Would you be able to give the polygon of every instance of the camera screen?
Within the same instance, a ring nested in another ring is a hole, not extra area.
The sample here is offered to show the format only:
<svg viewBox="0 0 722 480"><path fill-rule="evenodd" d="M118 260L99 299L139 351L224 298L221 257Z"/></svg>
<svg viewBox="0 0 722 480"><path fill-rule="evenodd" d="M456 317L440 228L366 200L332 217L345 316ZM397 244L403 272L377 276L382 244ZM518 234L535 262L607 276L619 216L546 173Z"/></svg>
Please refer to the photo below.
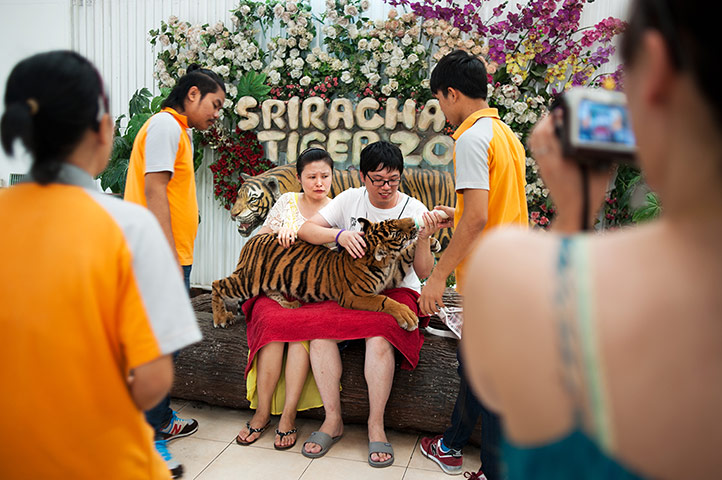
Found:
<svg viewBox="0 0 722 480"><path fill-rule="evenodd" d="M581 144L597 143L604 143L621 145L635 147L635 141L630 123L627 109L621 105L608 104L596 102L588 99L584 99L579 102L578 114L579 126L578 139Z"/></svg>

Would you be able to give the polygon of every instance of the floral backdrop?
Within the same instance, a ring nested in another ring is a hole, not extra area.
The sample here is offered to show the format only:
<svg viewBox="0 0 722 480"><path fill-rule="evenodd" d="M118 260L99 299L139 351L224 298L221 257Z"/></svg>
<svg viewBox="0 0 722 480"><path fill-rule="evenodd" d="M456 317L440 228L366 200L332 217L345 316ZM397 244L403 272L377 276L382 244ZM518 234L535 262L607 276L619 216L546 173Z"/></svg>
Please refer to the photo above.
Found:
<svg viewBox="0 0 722 480"><path fill-rule="evenodd" d="M221 121L202 135L202 141L216 151L212 168L216 198L228 209L235 200L235 194L241 182L240 173L257 174L273 166L252 132L244 132L235 127L239 119L234 107L239 98L250 95L259 100L319 97L328 103L339 97L358 99L371 96L383 106L388 97L416 100L420 110L431 96L428 79L433 66L442 56L460 47L483 60L488 70L489 102L525 143L531 128L548 107L553 96L575 84L619 89L622 85L620 67L605 69L612 74L600 75L596 72L614 56L613 39L624 30L625 24L612 16L590 27L579 24L583 7L594 0L531 0L523 4L504 2L483 16L484 0L470 0L462 6L452 0L421 1L385 0L392 8L384 19L368 19L369 0L327 0L323 13L316 14L307 3L277 0L254 1L242 0L232 12L232 24L194 25L172 16L149 36L158 51L154 74L162 88L172 87L191 63L198 63L218 73L225 81L228 94ZM531 223L544 228L555 212L529 151L527 161L527 190ZM604 221L608 226L631 222L628 200L623 195L640 180L638 174L629 168L620 171L605 208Z"/></svg>

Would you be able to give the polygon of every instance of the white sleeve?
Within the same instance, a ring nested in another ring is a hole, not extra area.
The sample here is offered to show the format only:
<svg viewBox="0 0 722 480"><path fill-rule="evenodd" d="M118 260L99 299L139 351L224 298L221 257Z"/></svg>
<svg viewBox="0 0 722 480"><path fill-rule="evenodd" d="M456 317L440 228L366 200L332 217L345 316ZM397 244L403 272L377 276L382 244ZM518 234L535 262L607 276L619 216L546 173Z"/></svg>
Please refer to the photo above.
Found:
<svg viewBox="0 0 722 480"><path fill-rule="evenodd" d="M275 233L283 226L286 219L289 201L289 195L293 195L293 193L285 193L275 202L268 214L263 224L264 227L267 226Z"/></svg>
<svg viewBox="0 0 722 480"><path fill-rule="evenodd" d="M153 116L150 120L147 130L145 142L145 160L146 162L145 173L160 172L167 171L173 173L177 153L182 132L181 127L172 115L166 112L162 112Z"/></svg>
<svg viewBox="0 0 722 480"><path fill-rule="evenodd" d="M478 189L489 190L489 154L493 131L491 119L482 118L459 137L455 145L456 168L455 187L457 191L468 189Z"/></svg>

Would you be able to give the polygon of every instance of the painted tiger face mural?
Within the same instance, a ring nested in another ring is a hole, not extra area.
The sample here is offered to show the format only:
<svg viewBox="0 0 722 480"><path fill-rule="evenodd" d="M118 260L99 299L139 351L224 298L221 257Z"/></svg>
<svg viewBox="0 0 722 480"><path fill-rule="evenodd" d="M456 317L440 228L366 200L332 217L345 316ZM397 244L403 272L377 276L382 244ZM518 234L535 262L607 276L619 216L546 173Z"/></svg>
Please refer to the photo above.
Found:
<svg viewBox="0 0 722 480"><path fill-rule="evenodd" d="M243 175L244 181L239 190L237 199L231 211L231 216L238 224L238 231L243 236L248 236L257 228L261 226L274 203L285 192L301 192L301 186L296 176L295 163L276 167L254 177ZM454 179L452 173L435 170L409 167L404 169L399 190L419 200L430 210L436 205L455 206L456 200ZM360 172L356 170L334 170L330 195L331 199L348 188L362 187ZM444 229L433 236L440 242L442 251L448 244L451 237L451 230Z"/></svg>
<svg viewBox="0 0 722 480"><path fill-rule="evenodd" d="M402 328L413 330L417 327L418 319L408 307L379 293L389 287L390 279L398 278L398 260L414 244L418 233L412 218L386 220L375 224L360 218L367 246L365 256L355 260L345 251L335 251L323 246L297 241L288 249L281 247L274 234L256 235L243 246L236 269L233 274L212 284L212 305L214 326L224 327L233 322L234 315L226 310L223 296L245 300L263 292L286 308L293 308L299 306L298 302L289 302L285 296L308 302L312 301L335 300L344 308L391 313ZM356 279L350 283L349 278Z"/></svg>

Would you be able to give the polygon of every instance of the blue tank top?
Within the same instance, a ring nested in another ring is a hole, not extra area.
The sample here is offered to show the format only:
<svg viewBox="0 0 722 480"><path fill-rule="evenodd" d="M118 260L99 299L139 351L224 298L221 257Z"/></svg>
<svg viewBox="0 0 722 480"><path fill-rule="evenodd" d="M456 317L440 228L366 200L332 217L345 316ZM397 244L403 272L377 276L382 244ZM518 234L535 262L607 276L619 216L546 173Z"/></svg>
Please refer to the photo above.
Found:
<svg viewBox="0 0 722 480"><path fill-rule="evenodd" d="M517 446L504 439L503 454L509 480L595 480L609 479L630 480L643 478L622 465L609 455L611 443L610 423L607 417L602 371L597 352L591 309L592 296L588 264L587 237L564 237L561 242L557 267L558 283L554 300L556 309L560 351L564 373L564 384L573 401L574 409L574 427L570 433L561 438L546 444L533 446ZM588 399L589 427L583 425L584 398ZM591 429L593 436L586 432Z"/></svg>

